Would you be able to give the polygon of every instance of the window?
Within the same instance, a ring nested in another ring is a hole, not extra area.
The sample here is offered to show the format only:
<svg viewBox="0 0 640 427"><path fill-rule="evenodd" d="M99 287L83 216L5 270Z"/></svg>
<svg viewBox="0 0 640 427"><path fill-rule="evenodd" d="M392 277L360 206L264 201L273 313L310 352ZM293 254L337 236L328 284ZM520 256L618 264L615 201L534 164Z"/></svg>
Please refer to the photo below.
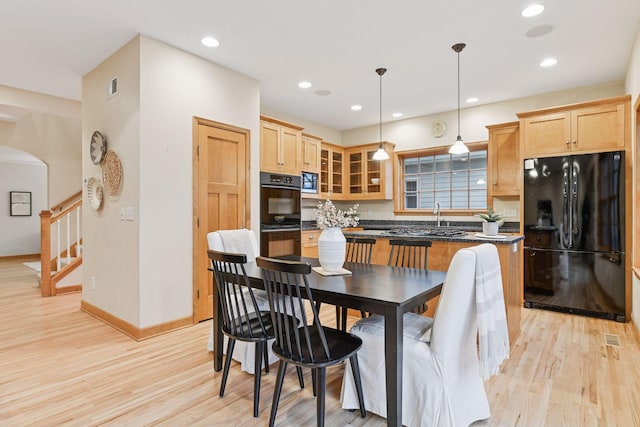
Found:
<svg viewBox="0 0 640 427"><path fill-rule="evenodd" d="M443 147L402 153L398 153L399 165L399 181L401 185L401 197L397 198L401 204L395 210L403 212L432 211L437 200L441 208L452 211L484 210L487 205L487 143L468 144L471 152L463 155L452 155L447 153L448 147Z"/></svg>

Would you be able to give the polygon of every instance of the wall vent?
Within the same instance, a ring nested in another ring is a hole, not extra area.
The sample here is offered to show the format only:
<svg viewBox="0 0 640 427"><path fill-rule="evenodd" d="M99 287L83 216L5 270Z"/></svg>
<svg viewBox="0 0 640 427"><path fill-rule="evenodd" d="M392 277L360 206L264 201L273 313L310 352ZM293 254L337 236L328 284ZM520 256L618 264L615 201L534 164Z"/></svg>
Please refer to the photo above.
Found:
<svg viewBox="0 0 640 427"><path fill-rule="evenodd" d="M113 77L109 83L108 88L108 97L111 97L118 94L118 77Z"/></svg>

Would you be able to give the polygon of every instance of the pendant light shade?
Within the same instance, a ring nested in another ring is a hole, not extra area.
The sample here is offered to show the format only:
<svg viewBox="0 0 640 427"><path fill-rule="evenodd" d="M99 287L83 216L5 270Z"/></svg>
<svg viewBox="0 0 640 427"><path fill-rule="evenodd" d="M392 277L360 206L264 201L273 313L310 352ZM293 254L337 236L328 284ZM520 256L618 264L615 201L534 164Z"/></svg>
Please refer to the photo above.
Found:
<svg viewBox="0 0 640 427"><path fill-rule="evenodd" d="M379 75L380 79L379 78L380 84L380 90L379 94L380 100L379 109L380 107L379 134L379 145L378 150L374 153L373 158L375 160L385 160L389 159L389 155L384 149L382 142L382 81L382 76L386 73L387 69L385 68L379 68L374 71Z"/></svg>
<svg viewBox="0 0 640 427"><path fill-rule="evenodd" d="M470 152L468 148L464 143L460 134L460 59L459 55L461 51L465 48L466 44L462 43L457 43L452 46L452 48L457 54L457 60L458 64L457 69L457 91L458 95L457 102L457 114L458 132L456 140L454 144L450 147L449 152L451 154L462 154Z"/></svg>

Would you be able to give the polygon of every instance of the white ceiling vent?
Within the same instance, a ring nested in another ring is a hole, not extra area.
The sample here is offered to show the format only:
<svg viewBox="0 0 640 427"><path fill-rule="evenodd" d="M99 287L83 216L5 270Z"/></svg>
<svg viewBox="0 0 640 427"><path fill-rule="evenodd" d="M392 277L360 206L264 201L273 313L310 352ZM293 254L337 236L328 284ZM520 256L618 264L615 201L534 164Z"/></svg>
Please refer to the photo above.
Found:
<svg viewBox="0 0 640 427"><path fill-rule="evenodd" d="M118 78L117 76L113 78L112 78L108 86L108 97L111 97L118 94Z"/></svg>

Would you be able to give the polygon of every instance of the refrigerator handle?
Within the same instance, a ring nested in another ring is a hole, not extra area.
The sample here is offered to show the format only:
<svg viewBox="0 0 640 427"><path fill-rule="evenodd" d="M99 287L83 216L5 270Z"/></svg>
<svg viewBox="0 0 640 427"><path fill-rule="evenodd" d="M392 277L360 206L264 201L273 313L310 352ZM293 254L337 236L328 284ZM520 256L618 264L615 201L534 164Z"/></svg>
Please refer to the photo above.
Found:
<svg viewBox="0 0 640 427"><path fill-rule="evenodd" d="M579 165L576 163L572 165L572 183L571 206L571 231L572 229L571 238L571 247L573 247L574 237L577 238L580 231L578 225L578 205L579 185L579 181L578 177L579 173Z"/></svg>
<svg viewBox="0 0 640 427"><path fill-rule="evenodd" d="M562 243L562 247L569 248L571 244L571 221L569 197L569 182L570 178L569 167L566 163L563 167L563 184L562 188L563 196L563 205L562 212L563 210L562 230L561 235Z"/></svg>

